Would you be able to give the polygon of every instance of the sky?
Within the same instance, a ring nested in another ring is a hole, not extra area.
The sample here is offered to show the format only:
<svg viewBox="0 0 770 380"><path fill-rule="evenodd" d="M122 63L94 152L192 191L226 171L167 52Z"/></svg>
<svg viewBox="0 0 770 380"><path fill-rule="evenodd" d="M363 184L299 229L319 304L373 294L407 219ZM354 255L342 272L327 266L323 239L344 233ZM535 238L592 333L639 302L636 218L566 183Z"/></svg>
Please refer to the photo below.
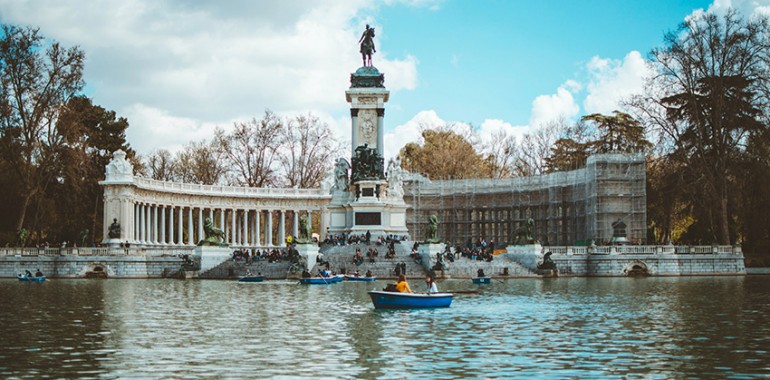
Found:
<svg viewBox="0 0 770 380"><path fill-rule="evenodd" d="M66 46L79 46L85 53L85 93L97 104L129 119L128 142L142 155L162 148L175 152L189 142L212 138L215 128L230 129L234 123L261 117L267 109L284 116L312 113L328 124L341 141L350 141L350 115L344 92L349 86L350 74L362 65L357 42L367 23L376 28L374 66L385 74L385 87L391 92L385 115L385 158L393 157L404 144L419 140L420 128L449 122L472 127L485 139L500 130L519 136L555 119L575 120L590 113L611 113L625 97L640 91L648 71L645 61L651 49L662 45L663 35L699 11L723 12L731 6L748 16L758 12L770 16L770 0L537 0L287 0L281 1L107 0L87 3L81 0L40 1L30 0L0 0L0 23L37 26L43 35Z"/></svg>

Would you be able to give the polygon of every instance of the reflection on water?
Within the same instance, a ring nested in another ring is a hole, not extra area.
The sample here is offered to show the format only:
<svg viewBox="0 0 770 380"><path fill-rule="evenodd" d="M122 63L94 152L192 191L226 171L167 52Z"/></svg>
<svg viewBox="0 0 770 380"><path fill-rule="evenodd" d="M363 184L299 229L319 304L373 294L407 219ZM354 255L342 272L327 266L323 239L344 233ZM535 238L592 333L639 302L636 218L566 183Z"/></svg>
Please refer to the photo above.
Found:
<svg viewBox="0 0 770 380"><path fill-rule="evenodd" d="M450 309L391 311L374 311L366 292L385 283L343 283L324 286L302 286L290 281L245 284L229 281L124 280L52 280L43 284L19 283L15 280L0 280L0 377L57 378L92 377L198 378L203 377L413 378L502 377L641 377L645 378L696 377L763 377L770 373L770 276L745 277L516 279L478 286L459 280L439 282L445 290L481 289L478 294L457 295Z"/></svg>

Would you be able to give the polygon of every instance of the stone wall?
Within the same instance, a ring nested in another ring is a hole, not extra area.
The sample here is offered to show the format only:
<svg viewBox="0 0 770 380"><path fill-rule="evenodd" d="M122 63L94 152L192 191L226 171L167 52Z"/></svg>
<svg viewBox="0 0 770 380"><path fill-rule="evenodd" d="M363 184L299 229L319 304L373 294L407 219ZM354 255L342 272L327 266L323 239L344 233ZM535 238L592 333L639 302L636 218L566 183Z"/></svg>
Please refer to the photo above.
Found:
<svg viewBox="0 0 770 380"><path fill-rule="evenodd" d="M162 257L158 256L0 256L0 277L14 277L19 273L23 273L27 270L33 273L39 268L48 278L85 278L89 272L98 273L105 273L107 278L156 278L167 277L180 269L181 259L175 256Z"/></svg>

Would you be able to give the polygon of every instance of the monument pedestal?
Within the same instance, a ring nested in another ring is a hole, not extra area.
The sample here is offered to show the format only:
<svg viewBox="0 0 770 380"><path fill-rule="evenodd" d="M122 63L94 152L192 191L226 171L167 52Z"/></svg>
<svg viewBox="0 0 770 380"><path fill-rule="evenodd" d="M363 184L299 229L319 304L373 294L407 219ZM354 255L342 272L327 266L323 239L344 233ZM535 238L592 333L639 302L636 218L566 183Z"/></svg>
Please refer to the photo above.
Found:
<svg viewBox="0 0 770 380"><path fill-rule="evenodd" d="M438 254L443 253L445 248L445 244L441 243L420 243L418 247L417 252L421 257L423 266L426 270L426 271L430 271L437 261Z"/></svg>
<svg viewBox="0 0 770 380"><path fill-rule="evenodd" d="M202 273L218 266L224 262L232 258L232 250L228 247L206 246L197 246L194 250L194 255L200 258L201 267L200 272Z"/></svg>
<svg viewBox="0 0 770 380"><path fill-rule="evenodd" d="M533 244L519 245L511 245L507 246L507 250L506 257L535 272L539 269L537 267L542 248L542 246L538 243Z"/></svg>
<svg viewBox="0 0 770 380"><path fill-rule="evenodd" d="M301 263L304 263L310 272L316 264L319 253L319 248L317 244L312 244L296 244L295 248L296 248L302 258Z"/></svg>
<svg viewBox="0 0 770 380"><path fill-rule="evenodd" d="M107 244L109 248L114 249L121 248L120 246L122 242L120 239L116 238L111 238L105 242Z"/></svg>

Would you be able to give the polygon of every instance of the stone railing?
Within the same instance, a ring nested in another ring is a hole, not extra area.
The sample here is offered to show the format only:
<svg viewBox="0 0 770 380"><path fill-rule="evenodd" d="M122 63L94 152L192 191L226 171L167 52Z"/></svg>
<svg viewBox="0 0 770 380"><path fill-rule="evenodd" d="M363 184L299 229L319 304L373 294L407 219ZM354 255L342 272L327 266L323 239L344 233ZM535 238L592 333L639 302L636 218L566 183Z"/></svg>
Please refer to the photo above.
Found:
<svg viewBox="0 0 770 380"><path fill-rule="evenodd" d="M22 257L45 256L141 256L174 256L192 253L192 247L188 248L117 248L99 247L71 248L0 248L0 257L5 256L18 256Z"/></svg>
<svg viewBox="0 0 770 380"><path fill-rule="evenodd" d="M543 246L543 252L551 252L555 255L584 255L588 254L603 255L617 254L638 255L675 254L728 254L741 255L742 253L740 246L679 246L667 245L663 246L655 245L627 245L623 246L595 246L587 247L565 246Z"/></svg>
<svg viewBox="0 0 770 380"><path fill-rule="evenodd" d="M207 195L214 194L218 196L243 196L267 198L277 197L280 198L330 198L329 192L318 189L290 188L260 188L240 186L205 185L155 180L147 178L134 176L133 180L134 184L141 188L155 191Z"/></svg>

